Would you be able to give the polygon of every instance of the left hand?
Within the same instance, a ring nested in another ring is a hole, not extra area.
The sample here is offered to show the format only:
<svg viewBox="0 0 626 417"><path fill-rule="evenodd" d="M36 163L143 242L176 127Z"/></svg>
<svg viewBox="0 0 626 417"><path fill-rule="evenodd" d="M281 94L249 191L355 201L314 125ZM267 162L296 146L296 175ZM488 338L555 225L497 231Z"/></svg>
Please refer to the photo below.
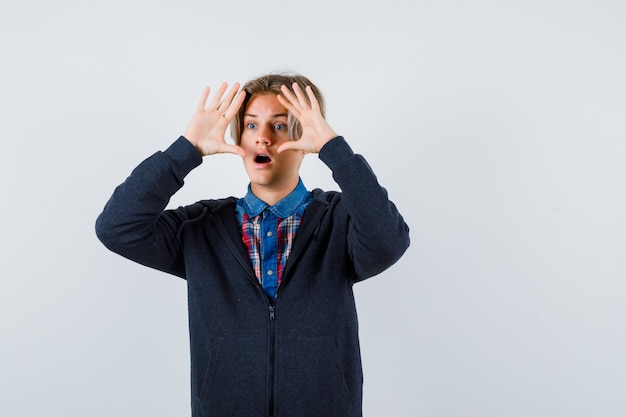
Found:
<svg viewBox="0 0 626 417"><path fill-rule="evenodd" d="M287 150L298 150L310 153L318 153L324 145L332 139L338 136L336 132L332 129L323 116L320 109L319 104L310 86L306 87L307 100L302 90L297 83L293 83L293 88L295 95L284 85L280 88L283 94L277 96L279 101L293 116L297 118L301 125L303 130L302 136L298 140L294 140L283 143L278 149L278 153Z"/></svg>

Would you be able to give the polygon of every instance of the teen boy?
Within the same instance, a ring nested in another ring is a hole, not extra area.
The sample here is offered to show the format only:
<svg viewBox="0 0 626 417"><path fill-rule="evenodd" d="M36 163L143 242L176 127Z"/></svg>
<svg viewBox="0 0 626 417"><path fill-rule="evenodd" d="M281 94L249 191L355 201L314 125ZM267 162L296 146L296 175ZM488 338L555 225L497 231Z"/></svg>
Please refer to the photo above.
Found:
<svg viewBox="0 0 626 417"><path fill-rule="evenodd" d="M239 94L237 83L228 92L224 83L207 106L210 91L207 87L184 134L163 152L158 152L141 163L114 193L96 222L97 237L110 249L134 261L187 279L191 356L192 415L196 417L305 416L342 417L362 416L362 374L353 284L380 273L397 261L409 245L408 228L365 160L354 153L343 138L337 135L325 120L323 96L309 80L301 76L268 75L248 82ZM173 210L164 210L171 196L182 187L184 177L202 162L202 156L231 152L241 156L250 181L246 197L206 200ZM299 177L299 168L305 153L316 153L330 169L342 192L307 191ZM227 144L223 137L230 121L235 145Z"/></svg>

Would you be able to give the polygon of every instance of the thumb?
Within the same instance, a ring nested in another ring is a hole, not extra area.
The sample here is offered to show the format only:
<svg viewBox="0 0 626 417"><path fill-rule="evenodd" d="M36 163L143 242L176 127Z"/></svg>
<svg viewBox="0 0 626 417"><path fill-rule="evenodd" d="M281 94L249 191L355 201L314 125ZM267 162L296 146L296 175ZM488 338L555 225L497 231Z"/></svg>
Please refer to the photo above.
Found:
<svg viewBox="0 0 626 417"><path fill-rule="evenodd" d="M235 145L225 144L220 147L219 152L220 153L229 153L238 155L242 157L243 157L247 156L245 151L242 147Z"/></svg>
<svg viewBox="0 0 626 417"><path fill-rule="evenodd" d="M293 141L288 141L279 146L278 150L277 148L278 153L281 153L287 150L297 150L304 151L304 149L302 149L301 143L298 142L300 141L295 141L291 140Z"/></svg>

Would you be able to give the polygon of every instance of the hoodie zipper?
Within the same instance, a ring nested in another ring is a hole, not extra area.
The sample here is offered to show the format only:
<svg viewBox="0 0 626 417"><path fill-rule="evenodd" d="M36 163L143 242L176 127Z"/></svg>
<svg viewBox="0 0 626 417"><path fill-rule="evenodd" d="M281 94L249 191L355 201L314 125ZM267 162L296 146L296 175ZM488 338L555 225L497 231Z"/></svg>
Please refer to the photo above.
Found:
<svg viewBox="0 0 626 417"><path fill-rule="evenodd" d="M276 335L275 328L276 310L274 304L270 304L269 307L270 331L270 350L269 354L270 364L270 386L269 409L269 416L273 417L274 413L274 402L275 390L274 386L275 372L275 339Z"/></svg>

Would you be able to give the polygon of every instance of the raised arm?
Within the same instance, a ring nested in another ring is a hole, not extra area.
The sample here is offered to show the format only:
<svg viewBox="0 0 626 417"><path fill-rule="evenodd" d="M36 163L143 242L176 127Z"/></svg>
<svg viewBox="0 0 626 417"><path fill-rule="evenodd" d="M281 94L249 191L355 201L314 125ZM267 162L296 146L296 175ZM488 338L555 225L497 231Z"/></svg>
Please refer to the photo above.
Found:
<svg viewBox="0 0 626 417"><path fill-rule="evenodd" d="M306 88L306 97L297 84L293 84L294 93L284 86L279 100L301 123L303 130L301 139L284 143L278 151L296 149L319 154L320 159L329 166L333 173L333 177L342 191L341 203L346 207L350 219L347 239L349 252L359 279L364 279L381 272L397 261L409 246L409 229L396 207L388 198L387 192L379 183L372 169L362 156L354 153L346 141L333 130L322 115L317 101L310 87Z"/></svg>
<svg viewBox="0 0 626 417"><path fill-rule="evenodd" d="M184 265L179 251L178 232L182 224L200 214L202 208L197 205L190 206L182 209L164 211L172 195L182 187L187 174L202 163L202 156L228 152L242 155L246 154L240 147L227 144L223 138L226 127L242 103L243 94L236 95L239 85L235 84L227 95L223 97L228 86L223 83L207 107L206 103L211 89L206 88L184 134L163 152L157 152L137 166L126 180L116 188L96 222L96 234L103 244L111 250L134 261L183 277L185 276Z"/></svg>

